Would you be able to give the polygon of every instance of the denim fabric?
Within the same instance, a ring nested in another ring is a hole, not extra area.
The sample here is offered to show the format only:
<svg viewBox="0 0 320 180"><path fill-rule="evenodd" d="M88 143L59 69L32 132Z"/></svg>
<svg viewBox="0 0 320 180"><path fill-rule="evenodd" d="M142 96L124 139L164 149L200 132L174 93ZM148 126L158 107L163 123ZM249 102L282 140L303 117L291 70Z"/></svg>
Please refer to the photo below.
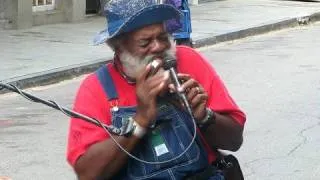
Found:
<svg viewBox="0 0 320 180"><path fill-rule="evenodd" d="M217 170L215 175L209 178L208 180L225 180L223 173L221 170Z"/></svg>
<svg viewBox="0 0 320 180"><path fill-rule="evenodd" d="M169 160L180 155L191 142L193 135L193 124L191 118L186 112L179 109L170 104L159 102L158 107L158 114L156 119L152 125L152 129L159 131L164 143L169 151L161 155L157 156L151 141L152 139L152 130L150 130L132 152L133 155L143 160L152 162ZM198 172L202 172L205 168L209 166L207 153L199 137L197 137L196 140L188 151L181 157L176 160L162 164L152 165L140 162L131 158L129 158L126 166L122 168L118 174L113 179L175 179L177 180L185 178L187 176L191 176ZM95 71L107 96L108 102L118 98L114 84L107 67L105 67ZM110 109L112 118L113 125L119 128L128 121L129 117L135 116L136 110L135 105L130 107L120 107L116 110L113 108ZM218 169L216 174L209 179L216 180L224 180L221 173Z"/></svg>
<svg viewBox="0 0 320 180"><path fill-rule="evenodd" d="M161 104L158 109L158 115L154 124L154 129L159 130L162 137L169 152L159 156L157 156L151 141L151 131L144 137L134 150L132 154L144 160L153 162L156 161L163 161L171 159L182 153L192 140L193 134L193 125L191 119L185 112L177 109L173 106L169 104ZM176 160L162 164L154 165L143 163L133 159L129 158L127 165L116 179L181 179L188 175L191 175L202 170L208 166L207 154L198 136L196 140L192 145L190 149L183 156ZM119 107L119 111L111 111L113 125L120 128L124 121L128 120L129 117L135 115L136 107Z"/></svg>
<svg viewBox="0 0 320 180"><path fill-rule="evenodd" d="M182 14L175 8L166 4L159 4L154 0L113 0L105 6L104 11L105 17L106 15L107 24L106 28L99 33L94 37L94 44L97 45L101 44L108 40L124 33L131 32L137 29L153 24L161 23L167 20L175 18L179 18Z"/></svg>

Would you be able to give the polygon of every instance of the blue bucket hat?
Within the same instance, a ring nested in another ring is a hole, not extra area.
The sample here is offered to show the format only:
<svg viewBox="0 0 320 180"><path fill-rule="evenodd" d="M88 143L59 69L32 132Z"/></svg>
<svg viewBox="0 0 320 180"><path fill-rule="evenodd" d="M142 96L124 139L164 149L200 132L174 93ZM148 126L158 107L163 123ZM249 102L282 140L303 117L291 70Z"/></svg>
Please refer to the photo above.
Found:
<svg viewBox="0 0 320 180"><path fill-rule="evenodd" d="M94 39L94 44L98 45L110 39L123 33L130 32L137 29L144 27L144 26L163 22L171 19L180 18L181 14L175 7L167 4L160 4L155 1L157 0L112 0L105 6L104 10L107 20L107 28L96 35Z"/></svg>

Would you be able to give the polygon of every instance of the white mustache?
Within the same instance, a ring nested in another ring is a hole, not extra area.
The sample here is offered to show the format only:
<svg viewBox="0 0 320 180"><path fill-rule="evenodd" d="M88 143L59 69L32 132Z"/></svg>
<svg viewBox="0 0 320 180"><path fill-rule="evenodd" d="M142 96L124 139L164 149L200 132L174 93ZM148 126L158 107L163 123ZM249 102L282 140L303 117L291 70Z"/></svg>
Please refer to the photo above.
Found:
<svg viewBox="0 0 320 180"><path fill-rule="evenodd" d="M143 58L138 57L125 50L119 55L120 60L124 69L124 73L128 76L132 78L136 78L137 77L137 73L143 68L150 63L155 59L159 58L162 60L167 56L175 57L176 51L176 47L174 42L172 38L170 41L171 45L171 47L163 52L163 53L149 55Z"/></svg>

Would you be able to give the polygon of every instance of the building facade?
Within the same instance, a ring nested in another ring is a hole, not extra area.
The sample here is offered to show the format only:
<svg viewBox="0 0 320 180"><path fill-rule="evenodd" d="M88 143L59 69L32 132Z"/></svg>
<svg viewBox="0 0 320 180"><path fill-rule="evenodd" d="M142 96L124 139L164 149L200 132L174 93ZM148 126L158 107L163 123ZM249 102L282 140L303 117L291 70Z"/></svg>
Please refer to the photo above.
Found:
<svg viewBox="0 0 320 180"><path fill-rule="evenodd" d="M0 29L18 29L29 28L33 26L40 25L57 23L64 22L72 22L81 20L85 18L86 14L86 7L88 3L92 8L95 2L97 7L99 0L36 0L0 0Z"/></svg>
<svg viewBox="0 0 320 180"><path fill-rule="evenodd" d="M74 22L79 21L85 18L87 14L101 14L101 9L109 0L0 0L0 29L20 29L29 28L33 26L66 22ZM198 0L189 0L189 4L198 4Z"/></svg>

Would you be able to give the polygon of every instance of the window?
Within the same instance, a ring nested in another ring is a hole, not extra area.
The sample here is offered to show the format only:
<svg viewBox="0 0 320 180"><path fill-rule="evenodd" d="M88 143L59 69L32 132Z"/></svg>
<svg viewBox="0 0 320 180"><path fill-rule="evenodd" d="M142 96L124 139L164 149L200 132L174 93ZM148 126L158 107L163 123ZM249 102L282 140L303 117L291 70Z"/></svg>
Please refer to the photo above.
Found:
<svg viewBox="0 0 320 180"><path fill-rule="evenodd" d="M34 12L39 11L44 11L53 10L55 5L55 0L33 0L33 10Z"/></svg>

